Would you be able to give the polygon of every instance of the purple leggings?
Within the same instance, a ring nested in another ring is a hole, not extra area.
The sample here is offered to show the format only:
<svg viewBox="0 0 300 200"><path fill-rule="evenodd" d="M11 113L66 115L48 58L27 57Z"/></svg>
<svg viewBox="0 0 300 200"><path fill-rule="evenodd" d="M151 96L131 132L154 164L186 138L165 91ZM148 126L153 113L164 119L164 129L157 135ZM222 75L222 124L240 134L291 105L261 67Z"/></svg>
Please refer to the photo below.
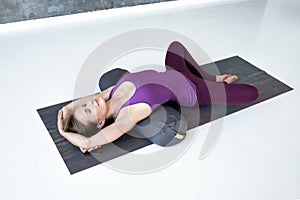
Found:
<svg viewBox="0 0 300 200"><path fill-rule="evenodd" d="M257 88L251 85L245 84L228 84L225 82L215 82L217 76L206 73L197 63L192 57L186 48L179 42L176 41L171 43L168 49L165 60L165 64L167 68L169 67L184 74L186 77L194 83L197 89L197 93L198 103L200 106L212 104L224 105L229 104L247 104L252 102L258 98L258 92Z"/></svg>

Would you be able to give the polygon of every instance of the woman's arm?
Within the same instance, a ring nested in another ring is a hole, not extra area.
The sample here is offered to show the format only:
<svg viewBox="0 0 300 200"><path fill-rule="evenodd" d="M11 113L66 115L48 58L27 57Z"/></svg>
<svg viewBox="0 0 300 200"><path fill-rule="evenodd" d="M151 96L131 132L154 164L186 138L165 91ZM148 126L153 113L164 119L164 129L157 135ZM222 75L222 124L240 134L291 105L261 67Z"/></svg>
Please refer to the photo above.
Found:
<svg viewBox="0 0 300 200"><path fill-rule="evenodd" d="M109 99L109 96L111 91L114 87L115 86L111 86L111 87L99 93L80 98L68 104L59 110L57 123L58 125L58 129L61 135L64 137L74 145L79 147L82 148L86 148L88 140L88 138L83 136L76 133L68 132L66 132L67 127L66 127L68 123L67 122L72 115L73 113L73 108L85 103L97 97L102 97L105 101Z"/></svg>
<svg viewBox="0 0 300 200"><path fill-rule="evenodd" d="M75 108L79 106L88 102L89 101L95 99L93 98L102 97L106 102L109 98L110 93L114 86L111 86L111 87L99 93L98 93L84 97L78 99L74 101L73 101L62 108L61 109L63 112L63 116L62 118L58 118L58 120L62 120L64 125L61 129L65 131L67 127L65 127L69 124L67 122L72 115L73 113L73 108Z"/></svg>
<svg viewBox="0 0 300 200"><path fill-rule="evenodd" d="M124 130L120 129L116 123L114 123L100 131L95 135L89 138L76 133L70 132L66 132L60 129L59 131L61 135L69 141L69 142L78 147L85 150L93 149L93 148L101 146L105 144L110 143L122 136L125 132Z"/></svg>
<svg viewBox="0 0 300 200"><path fill-rule="evenodd" d="M57 126L60 134L64 137L74 145L83 148L85 148L88 141L88 138L84 136L80 135L76 133L68 132L65 131L64 127L65 119L64 119L66 114L65 113L65 112L62 108L60 111L59 109L58 115Z"/></svg>
<svg viewBox="0 0 300 200"><path fill-rule="evenodd" d="M151 114L151 107L144 103L139 103L134 105L128 106L124 108L120 111L118 116L114 123L110 125L103 129L93 136L88 138L78 134L70 132L65 132L63 129L63 124L62 120L58 120L58 128L62 136L66 138L70 142L74 145L79 147L82 149L89 150L114 141L133 128L136 124L138 122L147 117ZM58 118L63 118L62 111L59 111Z"/></svg>
<svg viewBox="0 0 300 200"><path fill-rule="evenodd" d="M113 142L114 141L120 137L125 133L129 131L140 121L144 119L150 115L152 111L150 106L148 104L144 103L136 103L138 104L131 105L124 108L120 111L114 123L107 127L101 130L100 132L93 136L88 139L88 142L87 147L89 148L93 148L97 146L102 145Z"/></svg>

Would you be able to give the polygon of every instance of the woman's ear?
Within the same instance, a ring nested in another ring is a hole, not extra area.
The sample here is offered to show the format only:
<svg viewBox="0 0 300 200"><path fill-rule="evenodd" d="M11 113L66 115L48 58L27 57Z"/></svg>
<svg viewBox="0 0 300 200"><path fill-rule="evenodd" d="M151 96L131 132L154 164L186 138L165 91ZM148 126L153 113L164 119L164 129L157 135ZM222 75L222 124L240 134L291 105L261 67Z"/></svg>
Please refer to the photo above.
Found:
<svg viewBox="0 0 300 200"><path fill-rule="evenodd" d="M97 128L101 129L99 128L103 128L101 127L105 124L105 120L102 120L98 122L97 127Z"/></svg>

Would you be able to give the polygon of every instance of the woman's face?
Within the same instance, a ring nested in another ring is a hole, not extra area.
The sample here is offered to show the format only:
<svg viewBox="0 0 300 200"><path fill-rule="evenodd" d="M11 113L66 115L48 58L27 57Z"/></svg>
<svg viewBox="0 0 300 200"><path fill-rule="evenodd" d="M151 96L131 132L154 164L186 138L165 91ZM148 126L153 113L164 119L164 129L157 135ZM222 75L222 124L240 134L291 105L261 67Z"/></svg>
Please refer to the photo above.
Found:
<svg viewBox="0 0 300 200"><path fill-rule="evenodd" d="M102 121L106 119L105 118L107 110L106 103L103 98L99 97L85 103L76 108L76 109L74 112L74 116L81 122L86 125L90 122L100 124L98 123Z"/></svg>

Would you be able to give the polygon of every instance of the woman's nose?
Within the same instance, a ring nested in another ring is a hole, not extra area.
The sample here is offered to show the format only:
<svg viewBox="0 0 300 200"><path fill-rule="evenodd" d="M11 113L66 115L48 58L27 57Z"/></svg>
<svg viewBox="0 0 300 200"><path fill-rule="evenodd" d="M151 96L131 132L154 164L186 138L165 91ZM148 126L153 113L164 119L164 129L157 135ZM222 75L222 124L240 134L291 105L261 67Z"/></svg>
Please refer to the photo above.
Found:
<svg viewBox="0 0 300 200"><path fill-rule="evenodd" d="M93 100L92 100L88 102L87 106L88 108L92 108L94 105Z"/></svg>
<svg viewBox="0 0 300 200"><path fill-rule="evenodd" d="M99 105L97 101L95 100L97 99L93 99L91 102L91 104L93 107L97 107Z"/></svg>

